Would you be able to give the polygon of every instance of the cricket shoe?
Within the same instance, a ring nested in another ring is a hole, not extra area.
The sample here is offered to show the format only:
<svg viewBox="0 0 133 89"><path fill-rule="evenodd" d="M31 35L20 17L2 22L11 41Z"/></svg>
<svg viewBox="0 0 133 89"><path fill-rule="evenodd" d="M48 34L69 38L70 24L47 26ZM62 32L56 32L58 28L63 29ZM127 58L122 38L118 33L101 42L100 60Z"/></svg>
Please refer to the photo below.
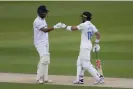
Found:
<svg viewBox="0 0 133 89"><path fill-rule="evenodd" d="M103 84L104 82L104 78L101 74L99 81L98 79L96 82L94 82L95 85L99 84Z"/></svg>
<svg viewBox="0 0 133 89"><path fill-rule="evenodd" d="M39 84L43 84L44 82L44 77L43 76L38 78L37 76L36 79L36 83Z"/></svg>
<svg viewBox="0 0 133 89"><path fill-rule="evenodd" d="M42 80L37 80L36 83L39 84L43 84L45 82Z"/></svg>
<svg viewBox="0 0 133 89"><path fill-rule="evenodd" d="M44 83L52 83L52 80L44 80Z"/></svg>
<svg viewBox="0 0 133 89"><path fill-rule="evenodd" d="M73 84L84 84L84 80L82 79L78 81L77 80L73 81Z"/></svg>

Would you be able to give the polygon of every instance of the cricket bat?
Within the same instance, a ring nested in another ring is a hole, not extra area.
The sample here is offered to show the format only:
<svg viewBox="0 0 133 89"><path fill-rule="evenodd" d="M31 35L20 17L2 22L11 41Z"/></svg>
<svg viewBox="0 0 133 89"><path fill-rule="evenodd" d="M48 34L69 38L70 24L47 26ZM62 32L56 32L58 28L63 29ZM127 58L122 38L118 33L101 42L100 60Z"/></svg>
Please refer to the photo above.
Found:
<svg viewBox="0 0 133 89"><path fill-rule="evenodd" d="M101 61L98 57L98 52L94 52L96 53L96 68L98 72L102 75L103 75L102 67L101 62Z"/></svg>

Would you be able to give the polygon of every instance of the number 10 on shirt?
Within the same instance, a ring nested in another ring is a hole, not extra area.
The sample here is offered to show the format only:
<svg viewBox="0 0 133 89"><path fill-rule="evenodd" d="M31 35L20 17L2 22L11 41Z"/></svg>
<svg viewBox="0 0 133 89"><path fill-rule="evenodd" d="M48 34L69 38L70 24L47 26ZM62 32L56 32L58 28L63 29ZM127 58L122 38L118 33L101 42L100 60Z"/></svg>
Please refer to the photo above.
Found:
<svg viewBox="0 0 133 89"><path fill-rule="evenodd" d="M87 32L88 34L88 40L90 40L92 36L92 32Z"/></svg>

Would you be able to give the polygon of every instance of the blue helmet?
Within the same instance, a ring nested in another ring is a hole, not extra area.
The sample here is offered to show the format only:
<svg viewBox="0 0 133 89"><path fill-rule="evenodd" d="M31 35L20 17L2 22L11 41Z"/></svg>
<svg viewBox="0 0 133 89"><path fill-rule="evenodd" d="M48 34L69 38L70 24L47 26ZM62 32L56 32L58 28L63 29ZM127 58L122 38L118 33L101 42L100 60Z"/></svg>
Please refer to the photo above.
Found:
<svg viewBox="0 0 133 89"><path fill-rule="evenodd" d="M39 14L44 12L47 13L48 11L48 10L45 5L42 5L38 7L37 12Z"/></svg>

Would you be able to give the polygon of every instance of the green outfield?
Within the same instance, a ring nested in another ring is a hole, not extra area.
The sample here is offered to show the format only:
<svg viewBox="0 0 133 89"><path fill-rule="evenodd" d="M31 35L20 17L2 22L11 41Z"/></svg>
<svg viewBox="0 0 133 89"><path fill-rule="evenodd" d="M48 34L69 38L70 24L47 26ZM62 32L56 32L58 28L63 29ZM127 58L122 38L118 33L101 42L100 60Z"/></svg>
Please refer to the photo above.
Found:
<svg viewBox="0 0 133 89"><path fill-rule="evenodd" d="M4 72L27 73L35 73L37 64L39 60L39 56L33 44L33 33L32 24L37 15L36 10L39 5L44 4L48 7L49 11L50 11L47 18L48 26L52 26L61 21L69 25L78 25L80 22L80 14L84 11L88 11L92 12L93 16L92 22L94 23L99 30L101 34L101 39L100 43L101 49L99 53L99 57L102 61L102 64L105 77L116 77L133 78L133 21L133 2L101 2L89 2L91 1L85 2L62 2L57 2L0 2L0 72ZM54 75L54 74L59 75L76 75L76 62L79 50L80 42L80 32L78 31L74 32L70 32L63 29L59 29L49 33L50 44L51 62L49 72L49 74ZM95 53L92 53L92 63L95 64ZM2 89L7 89L5 83L0 83L4 87L6 87ZM33 85L41 88L45 86ZM13 84L9 84L9 86L16 86ZM51 89L57 89L55 88L51 88L51 86L47 86ZM59 86L59 88L64 88L64 86ZM30 85L26 85L30 89ZM86 74L87 76L91 76L87 73ZM95 88L98 89L104 89L104 88ZM74 87L77 89L79 87ZM91 40L94 41L94 38ZM66 87L66 89L68 88L70 87ZM112 88L105 88L108 89ZM86 89L86 88L81 88ZM14 89L16 88L11 88Z"/></svg>

